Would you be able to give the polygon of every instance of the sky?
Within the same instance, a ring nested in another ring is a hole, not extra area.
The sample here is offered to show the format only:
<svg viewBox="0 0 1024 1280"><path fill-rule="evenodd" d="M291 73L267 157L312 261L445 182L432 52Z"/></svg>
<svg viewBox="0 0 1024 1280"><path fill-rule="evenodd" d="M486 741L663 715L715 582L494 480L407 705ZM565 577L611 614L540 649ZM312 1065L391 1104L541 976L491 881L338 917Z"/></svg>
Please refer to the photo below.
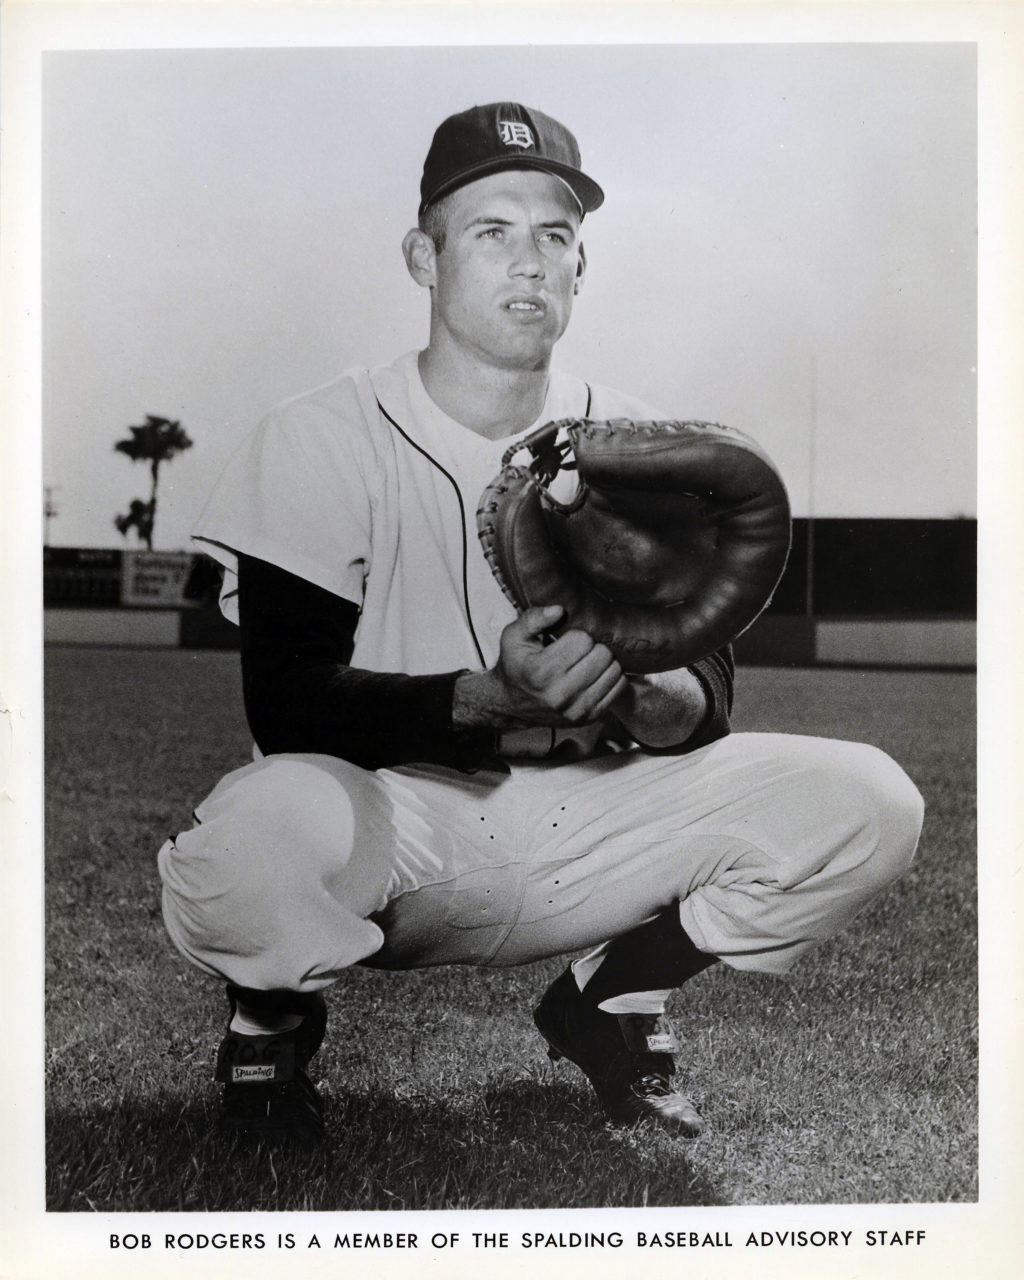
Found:
<svg viewBox="0 0 1024 1280"><path fill-rule="evenodd" d="M273 405L360 364L380 364L427 341L427 299L406 273L399 242L415 218L422 161L440 119L475 103L514 99L556 116L577 134L585 168L606 190L606 204L584 222L589 275L555 362L584 377L635 394L670 416L721 421L755 436L779 465L797 516L975 516L976 217L974 49L965 43L913 43L184 49L48 52L43 58L43 482L53 488L52 545L126 546L112 518L148 491L148 476L112 447L149 413L180 420L195 444L162 472L156 534L159 549L182 548L211 484L240 440Z"/></svg>

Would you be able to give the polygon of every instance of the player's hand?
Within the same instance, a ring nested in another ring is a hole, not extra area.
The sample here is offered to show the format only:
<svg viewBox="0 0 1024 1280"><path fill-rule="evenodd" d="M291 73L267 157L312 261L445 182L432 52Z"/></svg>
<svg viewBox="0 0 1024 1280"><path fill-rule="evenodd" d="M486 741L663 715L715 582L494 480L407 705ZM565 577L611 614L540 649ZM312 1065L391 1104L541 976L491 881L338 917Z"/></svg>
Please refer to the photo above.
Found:
<svg viewBox="0 0 1024 1280"><path fill-rule="evenodd" d="M597 721L626 687L622 669L608 648L580 630L570 630L547 644L544 637L564 613L559 606L528 609L502 631L499 660L490 671L463 676L456 685L455 718L465 724L486 724L499 728L532 725L551 727L574 727Z"/></svg>

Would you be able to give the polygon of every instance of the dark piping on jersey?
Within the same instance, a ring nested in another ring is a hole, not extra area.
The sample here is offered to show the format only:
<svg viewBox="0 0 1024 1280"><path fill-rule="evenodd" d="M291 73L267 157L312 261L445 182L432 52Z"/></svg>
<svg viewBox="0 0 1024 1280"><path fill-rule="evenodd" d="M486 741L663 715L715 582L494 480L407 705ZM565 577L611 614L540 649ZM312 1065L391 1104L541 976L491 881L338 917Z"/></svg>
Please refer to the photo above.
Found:
<svg viewBox="0 0 1024 1280"><path fill-rule="evenodd" d="M473 622L468 591L468 536L466 522L465 504L457 482L443 465L412 439L377 399L378 408L380 412L406 442L431 463L451 484L455 492L459 506L462 532L462 575L464 600L467 620L482 669L487 667ZM590 417L592 401L592 388L586 383L587 397L584 417Z"/></svg>
<svg viewBox="0 0 1024 1280"><path fill-rule="evenodd" d="M482 669L486 669L487 665L473 623L468 590L468 541L465 506L457 481L437 460L411 438L387 411L378 399L377 404L381 413L407 443L415 449L446 477L454 489L459 506L462 532L462 576L464 600L467 620Z"/></svg>

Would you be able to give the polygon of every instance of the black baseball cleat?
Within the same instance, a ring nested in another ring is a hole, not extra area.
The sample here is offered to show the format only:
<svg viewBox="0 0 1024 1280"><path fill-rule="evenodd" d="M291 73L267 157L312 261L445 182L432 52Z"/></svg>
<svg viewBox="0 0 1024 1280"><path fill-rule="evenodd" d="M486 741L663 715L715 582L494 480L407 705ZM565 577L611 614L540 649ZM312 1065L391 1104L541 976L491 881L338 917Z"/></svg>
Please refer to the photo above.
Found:
<svg viewBox="0 0 1024 1280"><path fill-rule="evenodd" d="M622 1125L652 1120L685 1136L698 1136L706 1126L689 1098L672 1088L671 1080L674 1070L673 1051L679 1049L673 1031L661 1015L604 1013L583 998L570 967L549 987L534 1012L534 1021L549 1047L549 1055L554 1062L563 1057L575 1063L589 1079L608 1118Z"/></svg>
<svg viewBox="0 0 1024 1280"><path fill-rule="evenodd" d="M323 1041L326 1025L326 1004L320 993L303 999L303 1021L291 1031L272 1035L251 1036L229 1030L219 1048L215 1079L224 1085L218 1124L221 1135L252 1141L289 1142L309 1148L325 1140L322 1100L305 1070Z"/></svg>

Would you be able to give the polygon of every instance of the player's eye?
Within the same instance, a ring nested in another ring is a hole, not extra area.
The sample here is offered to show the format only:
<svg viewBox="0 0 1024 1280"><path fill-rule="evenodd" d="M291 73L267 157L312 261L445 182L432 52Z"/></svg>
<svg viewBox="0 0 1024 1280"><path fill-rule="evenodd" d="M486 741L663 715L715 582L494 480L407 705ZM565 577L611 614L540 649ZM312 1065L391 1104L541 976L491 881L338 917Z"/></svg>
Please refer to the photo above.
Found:
<svg viewBox="0 0 1024 1280"><path fill-rule="evenodd" d="M549 231L542 233L540 239L544 241L564 246L568 244L568 238L565 233L558 231Z"/></svg>
<svg viewBox="0 0 1024 1280"><path fill-rule="evenodd" d="M504 233L504 228L495 226L483 229L479 234L478 238L491 239L500 239Z"/></svg>

